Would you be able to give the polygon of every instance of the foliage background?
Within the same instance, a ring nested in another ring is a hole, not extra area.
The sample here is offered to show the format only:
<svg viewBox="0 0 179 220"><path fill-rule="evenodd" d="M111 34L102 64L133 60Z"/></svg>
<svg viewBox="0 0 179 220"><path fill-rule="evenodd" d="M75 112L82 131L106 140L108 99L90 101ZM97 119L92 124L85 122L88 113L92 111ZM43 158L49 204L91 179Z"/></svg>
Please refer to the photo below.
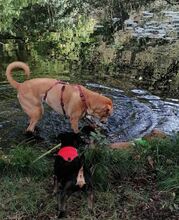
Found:
<svg viewBox="0 0 179 220"><path fill-rule="evenodd" d="M8 0L4 1L0 0L1 19L0 20L0 57L1 61L0 70L0 79L5 80L4 72L8 63L18 59L27 62L36 75L52 75L54 76L65 75L71 78L74 74L80 77L89 78L92 80L104 80L109 77L115 77L120 79L124 75L128 77L134 83L149 89L156 91L158 87L164 93L169 90L171 94L178 95L178 58L179 56L178 43L168 43L164 40L156 41L134 39L129 32L124 30L124 21L129 18L132 13L138 15L141 11L148 10L157 14L162 10L169 9L176 10L179 8L176 1L154 0L139 0L135 1L123 0L103 0L99 1L87 0L53 0L49 1L45 0L17 0L19 1Z"/></svg>
<svg viewBox="0 0 179 220"><path fill-rule="evenodd" d="M0 0L0 80L5 80L5 69L8 63L17 60L28 62L33 71L33 76L45 76L62 77L68 80L78 77L92 80L121 79L123 75L131 77L133 81L150 89L157 89L166 91L170 90L174 97L178 96L178 60L179 54L178 43L169 44L165 42L138 41L132 38L130 33L124 31L124 22L134 10L137 13L147 8L154 12L170 7L177 8L176 1L172 1L136 0L103 0L99 1L89 0L4 0ZM94 218L99 219L135 219L177 219L178 205L178 161L179 155L178 147L179 141L178 137L163 141L159 140L142 145L137 143L136 148L128 151L112 151L107 147L103 136L93 134L92 138L98 143L86 152L86 159L88 163L92 161L96 192L95 211ZM32 161L44 152L44 147L34 146L26 144L14 146L6 153L0 151L0 205L0 219L55 219L55 211L56 200L51 196L52 190L52 162L51 157L45 158L34 165ZM71 202L69 213L70 218L90 219L86 204L86 199L74 197ZM145 78L144 82L140 82L139 78ZM114 18L119 18L116 22Z"/></svg>

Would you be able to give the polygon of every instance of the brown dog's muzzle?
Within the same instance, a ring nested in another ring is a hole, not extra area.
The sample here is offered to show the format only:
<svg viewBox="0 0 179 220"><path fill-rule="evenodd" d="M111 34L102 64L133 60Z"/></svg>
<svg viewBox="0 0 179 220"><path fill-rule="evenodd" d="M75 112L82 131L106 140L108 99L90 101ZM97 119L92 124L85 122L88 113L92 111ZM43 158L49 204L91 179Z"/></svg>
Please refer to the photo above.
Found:
<svg viewBox="0 0 179 220"><path fill-rule="evenodd" d="M106 118L102 118L101 117L100 122L104 124L106 123L108 119Z"/></svg>
<svg viewBox="0 0 179 220"><path fill-rule="evenodd" d="M105 114L102 115L102 117L100 117L100 122L104 124L105 123L108 121L108 117L111 116L112 112L112 109L107 109L105 113Z"/></svg>

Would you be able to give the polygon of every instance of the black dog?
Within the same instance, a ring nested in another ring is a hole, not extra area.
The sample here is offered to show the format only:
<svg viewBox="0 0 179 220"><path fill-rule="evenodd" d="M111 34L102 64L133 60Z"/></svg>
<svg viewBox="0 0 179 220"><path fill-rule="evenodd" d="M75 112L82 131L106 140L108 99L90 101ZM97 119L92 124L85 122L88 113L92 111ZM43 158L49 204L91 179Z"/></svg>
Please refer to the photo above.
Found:
<svg viewBox="0 0 179 220"><path fill-rule="evenodd" d="M88 196L88 207L91 212L93 208L93 188L90 171L86 168L84 155L81 156L80 157L76 148L79 143L80 139L79 140L79 135L74 133L65 133L60 135L61 143L61 148L58 152L55 158L54 169L54 194L57 194L58 212L58 218L64 217L65 215L65 210L66 212L65 205L66 199L74 192L80 189L86 192Z"/></svg>

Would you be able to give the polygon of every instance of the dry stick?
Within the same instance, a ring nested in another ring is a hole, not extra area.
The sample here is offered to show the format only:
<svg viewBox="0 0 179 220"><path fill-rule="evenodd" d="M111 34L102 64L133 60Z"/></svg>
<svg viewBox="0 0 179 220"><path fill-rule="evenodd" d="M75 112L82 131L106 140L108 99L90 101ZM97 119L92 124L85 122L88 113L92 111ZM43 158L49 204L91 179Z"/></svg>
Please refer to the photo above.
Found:
<svg viewBox="0 0 179 220"><path fill-rule="evenodd" d="M54 150L61 146L61 143L57 145L53 147L53 148L41 155L32 162L33 163L37 162L39 160L45 156L50 153Z"/></svg>

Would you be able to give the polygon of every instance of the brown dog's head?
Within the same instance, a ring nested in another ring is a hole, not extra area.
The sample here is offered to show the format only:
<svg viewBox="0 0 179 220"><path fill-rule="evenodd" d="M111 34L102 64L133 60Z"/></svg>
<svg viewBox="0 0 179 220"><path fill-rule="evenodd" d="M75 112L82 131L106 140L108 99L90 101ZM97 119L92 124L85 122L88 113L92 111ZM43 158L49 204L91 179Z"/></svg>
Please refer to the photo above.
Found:
<svg viewBox="0 0 179 220"><path fill-rule="evenodd" d="M95 117L99 118L100 122L105 123L107 122L108 117L112 114L113 110L113 106L112 101L108 98L103 96L102 95L101 100L96 100L95 107L94 106L92 113L91 111L91 115L95 116Z"/></svg>

